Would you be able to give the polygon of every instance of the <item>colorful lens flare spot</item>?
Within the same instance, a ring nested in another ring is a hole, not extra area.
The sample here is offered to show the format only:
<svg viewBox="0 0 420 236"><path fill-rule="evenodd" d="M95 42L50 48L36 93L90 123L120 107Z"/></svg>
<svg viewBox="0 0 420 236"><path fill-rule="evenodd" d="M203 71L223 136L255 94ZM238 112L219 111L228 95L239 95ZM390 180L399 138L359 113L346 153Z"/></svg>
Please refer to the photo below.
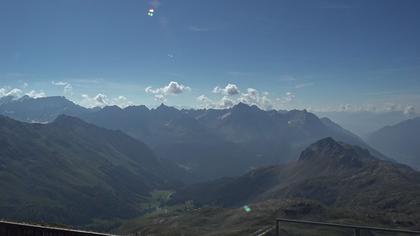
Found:
<svg viewBox="0 0 420 236"><path fill-rule="evenodd" d="M154 16L155 10L153 9L149 9L148 12L148 16Z"/></svg>
<svg viewBox="0 0 420 236"><path fill-rule="evenodd" d="M243 207L244 211L248 213L252 211L252 209L248 206L246 205Z"/></svg>

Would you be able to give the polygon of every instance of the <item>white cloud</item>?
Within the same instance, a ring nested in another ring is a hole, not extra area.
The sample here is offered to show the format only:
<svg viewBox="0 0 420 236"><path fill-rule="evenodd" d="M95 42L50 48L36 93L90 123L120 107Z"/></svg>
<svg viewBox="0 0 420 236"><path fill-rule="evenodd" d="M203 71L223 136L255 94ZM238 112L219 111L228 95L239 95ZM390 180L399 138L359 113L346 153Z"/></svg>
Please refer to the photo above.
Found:
<svg viewBox="0 0 420 236"><path fill-rule="evenodd" d="M81 95L82 99L80 102L80 105L90 108L97 107L102 107L115 105L120 107L123 108L133 105L134 103L124 96L120 96L113 98L109 98L107 95L100 93L92 97L86 94Z"/></svg>
<svg viewBox="0 0 420 236"><path fill-rule="evenodd" d="M225 96L219 101L218 106L220 108L229 108L235 105L235 101L226 96Z"/></svg>
<svg viewBox="0 0 420 236"><path fill-rule="evenodd" d="M100 93L93 97L91 97L86 94L80 95L82 96L81 105L89 108L98 107L103 107L109 105L108 99L106 95Z"/></svg>
<svg viewBox="0 0 420 236"><path fill-rule="evenodd" d="M108 104L107 100L107 96L103 94L99 94L94 97L95 101L97 101L99 103L104 104Z"/></svg>
<svg viewBox="0 0 420 236"><path fill-rule="evenodd" d="M36 92L38 91L32 90L29 92L25 94L28 96L34 98L39 98L46 97L46 93L42 91Z"/></svg>
<svg viewBox="0 0 420 236"><path fill-rule="evenodd" d="M17 88L11 89L5 88L1 88L0 91L0 97L10 96L15 97L21 97L23 95L23 91L22 90Z"/></svg>
<svg viewBox="0 0 420 236"><path fill-rule="evenodd" d="M262 94L257 90L253 88L248 88L246 93L242 93L240 99L239 97L239 101L249 105L255 105L265 110L271 109L275 106L274 105L272 101L269 97L269 93L267 92L263 92Z"/></svg>
<svg viewBox="0 0 420 236"><path fill-rule="evenodd" d="M163 103L167 101L166 97L162 94L155 94L154 97L155 101L157 101Z"/></svg>
<svg viewBox="0 0 420 236"><path fill-rule="evenodd" d="M190 87L186 86L183 85L173 81L171 81L168 85L163 88L164 95L165 94L180 94L184 92L185 91L190 91L191 89Z"/></svg>
<svg viewBox="0 0 420 236"><path fill-rule="evenodd" d="M204 95L201 95L197 97L197 100L201 102L211 102L212 100L208 98L208 97Z"/></svg>
<svg viewBox="0 0 420 236"><path fill-rule="evenodd" d="M252 88L248 88L246 93L242 93L240 100L242 102L251 105L256 105L258 104L259 94L258 90Z"/></svg>
<svg viewBox="0 0 420 236"><path fill-rule="evenodd" d="M272 99L267 98L269 97L265 95L261 97L259 106L264 109L266 110L271 109L273 109L273 104L271 100Z"/></svg>
<svg viewBox="0 0 420 236"><path fill-rule="evenodd" d="M22 96L23 91L21 89L15 88L11 90L5 95L8 96L18 97Z"/></svg>
<svg viewBox="0 0 420 236"><path fill-rule="evenodd" d="M19 98L23 96L24 95L34 98L46 97L46 96L45 92L32 90L31 91L24 94L24 93L21 89L17 88L9 89L11 88L0 88L0 97L10 96L15 98Z"/></svg>
<svg viewBox="0 0 420 236"><path fill-rule="evenodd" d="M239 88L235 84L231 84L229 83L225 88L221 88L217 86L213 89L213 93L220 93L222 94L231 96L239 94L240 92Z"/></svg>
<svg viewBox="0 0 420 236"><path fill-rule="evenodd" d="M222 94L224 95L219 100L213 100L204 95L197 97L197 100L206 108L213 108L222 109L229 108L240 102L250 105L255 105L259 107L264 110L273 109L275 105L270 97L268 92L260 92L253 88L248 88L245 93L241 93L239 97L235 99L231 96L239 92L238 86L232 84L228 84L225 88L221 88L217 87L213 89L213 93Z"/></svg>
<svg viewBox="0 0 420 236"><path fill-rule="evenodd" d="M156 100L161 102L165 102L167 99L166 97L169 95L176 95L181 94L187 91L191 91L191 88L189 87L174 81L170 81L169 84L163 87L154 89L150 86L146 87L145 92L150 94L154 94L155 101Z"/></svg>
<svg viewBox="0 0 420 236"><path fill-rule="evenodd" d="M220 100L215 102L206 96L204 95L200 95L197 99L199 102L203 104L204 108L208 109L213 108L220 109L224 109L229 108L235 105L236 103L236 101L227 96L223 96Z"/></svg>
<svg viewBox="0 0 420 236"><path fill-rule="evenodd" d="M201 95L196 98L197 100L198 101L203 104L204 108L208 109L211 108L215 108L215 104L214 103L211 99L204 95Z"/></svg>
<svg viewBox="0 0 420 236"><path fill-rule="evenodd" d="M223 89L218 86L216 86L212 91L212 92L218 94L216 93L221 93Z"/></svg>
<svg viewBox="0 0 420 236"><path fill-rule="evenodd" d="M154 89L150 86L148 86L145 90L146 93L157 94L169 95L173 95L180 94L186 91L190 91L192 89L189 87L174 81L171 81L169 84L163 87Z"/></svg>
<svg viewBox="0 0 420 236"><path fill-rule="evenodd" d="M158 89L154 89L150 86L149 86L145 88L145 92L148 93L156 94L160 92L160 90Z"/></svg>

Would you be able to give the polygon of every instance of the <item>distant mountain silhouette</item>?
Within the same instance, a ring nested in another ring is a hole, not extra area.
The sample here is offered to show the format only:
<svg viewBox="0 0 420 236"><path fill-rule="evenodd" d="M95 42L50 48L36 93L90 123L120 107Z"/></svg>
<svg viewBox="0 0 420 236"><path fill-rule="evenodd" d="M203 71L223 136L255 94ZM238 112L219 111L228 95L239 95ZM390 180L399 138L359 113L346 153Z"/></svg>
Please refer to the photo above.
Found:
<svg viewBox="0 0 420 236"><path fill-rule="evenodd" d="M420 147L419 143L420 137L420 118L415 118L413 119L407 120L392 126L387 126L378 130L372 134L368 138L368 143L379 150L387 155L394 157L398 161L406 164L418 169L420 169Z"/></svg>
<svg viewBox="0 0 420 236"><path fill-rule="evenodd" d="M409 115L404 113L404 111L395 111L389 110L391 111L341 111L319 112L314 113L318 116L323 117L327 117L337 123L341 126L347 129L356 134L360 137L364 139L368 137L371 133L385 126L389 125L393 125L403 121L409 118ZM415 116L419 116L419 114L414 114Z"/></svg>
<svg viewBox="0 0 420 236"><path fill-rule="evenodd" d="M64 97L52 97L32 98L26 95L20 98L17 98L10 96L0 98L0 115L7 116L17 120L31 123L35 122L38 123L42 123L51 122L61 114L66 114L76 116L82 113L88 112L89 110L72 102L68 100Z"/></svg>
<svg viewBox="0 0 420 236"><path fill-rule="evenodd" d="M381 158L386 158L369 147L366 143L358 137L327 118L320 119L313 114L304 110L278 111L264 111L255 106L249 106L241 103L231 109L221 110L200 110L194 111L194 115L199 121L212 130L216 130L220 135L231 142L238 143L257 151L268 159L281 160L280 162L285 162L293 159L306 147L317 140L327 137L331 137L344 142L365 147L374 152Z"/></svg>
<svg viewBox="0 0 420 236"><path fill-rule="evenodd" d="M177 186L176 177L181 171L156 157L150 148L141 142L119 131L112 131L89 124L77 118L61 115L54 122L47 124L28 124L0 116L0 218L53 223L61 223L82 225L90 223L94 220L105 219L127 218L136 216L145 210L141 205L154 189L172 189Z"/></svg>
<svg viewBox="0 0 420 236"><path fill-rule="evenodd" d="M88 109L78 106L62 97L51 97L39 99L26 98L21 101L12 101L0 106L0 114L4 114L16 119L29 122L38 121L49 122L60 114L66 114L78 117L92 124L114 130L120 130L150 146L159 157L171 160L195 176L194 181L218 178L224 176L233 176L240 175L256 167L279 163L284 163L294 159L303 149L316 140L326 137L332 137L341 141L366 147L377 156L383 156L373 150L358 137L329 120L319 118L306 110L278 111L264 111L255 106L251 106L241 103L229 109L200 109L180 110L162 104L155 109L149 109L144 106L131 106L123 109L116 106L109 106L102 109Z"/></svg>
<svg viewBox="0 0 420 236"><path fill-rule="evenodd" d="M106 107L100 111L81 114L81 118L87 121L106 128L121 130L151 146L160 157L173 160L181 166L200 177L196 180L238 175L259 166L290 161L309 144L319 139L330 136L342 141L363 146L369 148L361 139L330 121L321 120L313 114L306 111L293 110L288 112L272 111L265 111L256 107L240 103L230 109L188 110L179 110L175 108L162 105L155 109L149 109L143 106L135 106L122 109L115 107Z"/></svg>

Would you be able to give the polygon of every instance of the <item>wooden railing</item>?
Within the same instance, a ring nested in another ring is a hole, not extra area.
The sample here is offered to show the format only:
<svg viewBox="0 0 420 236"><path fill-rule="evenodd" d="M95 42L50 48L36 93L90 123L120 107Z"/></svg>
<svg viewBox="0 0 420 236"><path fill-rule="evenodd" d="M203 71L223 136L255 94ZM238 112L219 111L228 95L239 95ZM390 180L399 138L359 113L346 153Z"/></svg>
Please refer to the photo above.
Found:
<svg viewBox="0 0 420 236"><path fill-rule="evenodd" d="M4 221L0 221L0 235L3 236L115 236L115 235L99 233L79 230L66 229L57 227L42 226L38 225L34 225L23 223L19 223Z"/></svg>
<svg viewBox="0 0 420 236"><path fill-rule="evenodd" d="M323 227L339 228L344 229L348 229L353 231L355 236L361 236L361 231L375 232L395 233L413 235L418 235L420 236L420 231L405 230L375 227L362 226L354 225L338 224L332 223L328 223L309 221L300 220L282 219L277 219L276 222L276 235L279 236L281 235L280 229L280 225L281 223L292 224L309 225Z"/></svg>

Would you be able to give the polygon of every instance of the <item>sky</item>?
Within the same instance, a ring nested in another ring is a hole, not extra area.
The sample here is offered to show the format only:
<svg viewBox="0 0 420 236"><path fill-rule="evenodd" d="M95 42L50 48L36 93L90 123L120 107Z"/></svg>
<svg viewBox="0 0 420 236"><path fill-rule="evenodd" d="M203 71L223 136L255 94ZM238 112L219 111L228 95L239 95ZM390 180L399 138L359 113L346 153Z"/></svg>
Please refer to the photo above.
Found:
<svg viewBox="0 0 420 236"><path fill-rule="evenodd" d="M265 109L307 109L317 111L399 110L407 112L420 111L420 13L420 1L414 0L254 0L123 0L0 0L0 96L27 94L34 97L49 96L65 96L75 102L85 106L117 105L122 106L142 104L153 107L161 103L181 107L205 107L219 108L228 107L238 102L255 104ZM153 9L153 16L149 16L149 9Z"/></svg>

